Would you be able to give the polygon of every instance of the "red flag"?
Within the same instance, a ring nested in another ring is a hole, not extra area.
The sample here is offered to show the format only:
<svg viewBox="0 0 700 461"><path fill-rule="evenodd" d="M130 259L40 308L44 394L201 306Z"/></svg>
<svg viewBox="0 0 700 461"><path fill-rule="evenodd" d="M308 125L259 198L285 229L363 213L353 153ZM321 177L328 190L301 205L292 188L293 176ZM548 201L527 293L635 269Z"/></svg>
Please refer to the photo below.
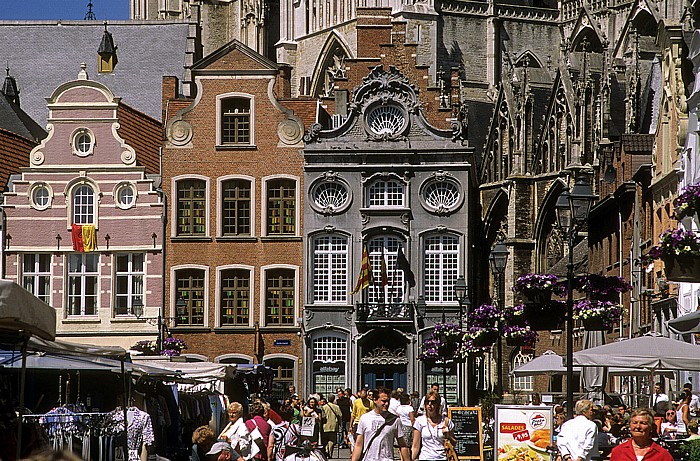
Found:
<svg viewBox="0 0 700 461"><path fill-rule="evenodd" d="M373 278L371 265L368 252L366 246L363 249L363 252L361 270L355 287L351 294L355 294L366 288L373 283Z"/></svg>
<svg viewBox="0 0 700 461"><path fill-rule="evenodd" d="M84 252L83 235L82 226L78 224L72 224L72 235L73 251Z"/></svg>

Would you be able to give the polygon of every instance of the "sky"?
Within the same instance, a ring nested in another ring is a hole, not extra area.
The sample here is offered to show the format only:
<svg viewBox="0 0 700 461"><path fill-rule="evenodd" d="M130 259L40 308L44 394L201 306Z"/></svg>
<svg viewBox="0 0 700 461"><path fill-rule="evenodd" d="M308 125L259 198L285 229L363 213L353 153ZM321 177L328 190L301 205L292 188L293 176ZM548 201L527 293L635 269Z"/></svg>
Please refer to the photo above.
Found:
<svg viewBox="0 0 700 461"><path fill-rule="evenodd" d="M83 20L88 10L87 6L90 0L0 0L0 20ZM92 0L94 14L97 20L129 20L129 0Z"/></svg>

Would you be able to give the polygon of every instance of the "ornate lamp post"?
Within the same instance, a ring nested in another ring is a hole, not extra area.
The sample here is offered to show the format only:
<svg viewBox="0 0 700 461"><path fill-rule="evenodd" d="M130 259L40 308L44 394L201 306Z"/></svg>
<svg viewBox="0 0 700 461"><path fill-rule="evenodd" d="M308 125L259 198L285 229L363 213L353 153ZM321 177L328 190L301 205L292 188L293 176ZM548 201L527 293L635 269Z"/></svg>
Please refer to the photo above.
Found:
<svg viewBox="0 0 700 461"><path fill-rule="evenodd" d="M164 318L160 313L157 317L142 317L144 312L144 306L141 298L135 298L132 302L132 313L140 320L144 320L150 324L158 327L157 353L161 354L162 350L166 327L166 321L176 319L176 317L168 317ZM179 298L176 302L176 311L178 316L185 316L187 304L183 298ZM156 324L151 323L155 320Z"/></svg>
<svg viewBox="0 0 700 461"><path fill-rule="evenodd" d="M505 271L509 255L509 251L504 243L501 237L494 246L489 256L489 263L491 271L494 277L496 296L496 303L497 307L502 308L504 303L502 296L501 289L502 277ZM501 398L503 393L503 382L502 367L503 369L502 354L501 321L500 316L497 325L499 336L497 342L497 383L496 394Z"/></svg>
<svg viewBox="0 0 700 461"><path fill-rule="evenodd" d="M568 246L567 283L567 304L566 327L567 340L566 357L567 392L567 418L572 419L574 407L573 396L573 287L574 269L573 248L580 229L588 219L589 214L593 201L598 197L593 194L591 187L585 178L579 177L570 191L566 190L561 193L555 205L558 228L565 234Z"/></svg>

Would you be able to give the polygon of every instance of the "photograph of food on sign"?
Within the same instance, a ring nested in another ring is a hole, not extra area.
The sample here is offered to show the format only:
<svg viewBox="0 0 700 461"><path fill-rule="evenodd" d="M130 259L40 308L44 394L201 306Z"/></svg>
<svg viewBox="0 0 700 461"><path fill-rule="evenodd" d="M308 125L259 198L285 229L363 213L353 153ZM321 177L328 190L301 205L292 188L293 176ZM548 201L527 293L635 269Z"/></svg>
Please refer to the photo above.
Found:
<svg viewBox="0 0 700 461"><path fill-rule="evenodd" d="M545 407L521 406L514 406L496 405L495 410L495 440L496 460L501 461L550 461L550 455L546 450L548 446L552 445L552 433L551 429L552 415L552 409Z"/></svg>

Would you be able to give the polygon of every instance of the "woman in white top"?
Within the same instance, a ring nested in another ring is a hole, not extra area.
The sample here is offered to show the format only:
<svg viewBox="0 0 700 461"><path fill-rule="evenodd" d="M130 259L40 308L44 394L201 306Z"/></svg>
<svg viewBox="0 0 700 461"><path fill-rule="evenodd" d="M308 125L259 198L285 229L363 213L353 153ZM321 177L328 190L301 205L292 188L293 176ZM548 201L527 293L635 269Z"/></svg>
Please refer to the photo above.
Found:
<svg viewBox="0 0 700 461"><path fill-rule="evenodd" d="M413 427L412 460L429 461L444 461L447 459L444 445L445 440L449 440L452 444L456 444L456 439L452 431L454 427L454 423L441 414L441 398L438 392L430 391L425 398L425 402L426 414L416 418Z"/></svg>
<svg viewBox="0 0 700 461"><path fill-rule="evenodd" d="M402 393L399 397L400 403L396 410L396 413L400 420L403 427L405 443L410 447L412 444L413 428L413 424L415 421L414 410L409 395Z"/></svg>
<svg viewBox="0 0 700 461"><path fill-rule="evenodd" d="M233 448L244 460L251 460L259 450L252 447L253 443L251 435L242 417L243 413L243 408L241 404L237 402L233 402L228 405L227 409L230 421L219 436L219 440L224 440L229 442Z"/></svg>
<svg viewBox="0 0 700 461"><path fill-rule="evenodd" d="M689 390L684 390L683 397L676 411L676 423L677 429L679 433L687 433L687 426L690 421L689 406L690 402L692 398L692 394Z"/></svg>

